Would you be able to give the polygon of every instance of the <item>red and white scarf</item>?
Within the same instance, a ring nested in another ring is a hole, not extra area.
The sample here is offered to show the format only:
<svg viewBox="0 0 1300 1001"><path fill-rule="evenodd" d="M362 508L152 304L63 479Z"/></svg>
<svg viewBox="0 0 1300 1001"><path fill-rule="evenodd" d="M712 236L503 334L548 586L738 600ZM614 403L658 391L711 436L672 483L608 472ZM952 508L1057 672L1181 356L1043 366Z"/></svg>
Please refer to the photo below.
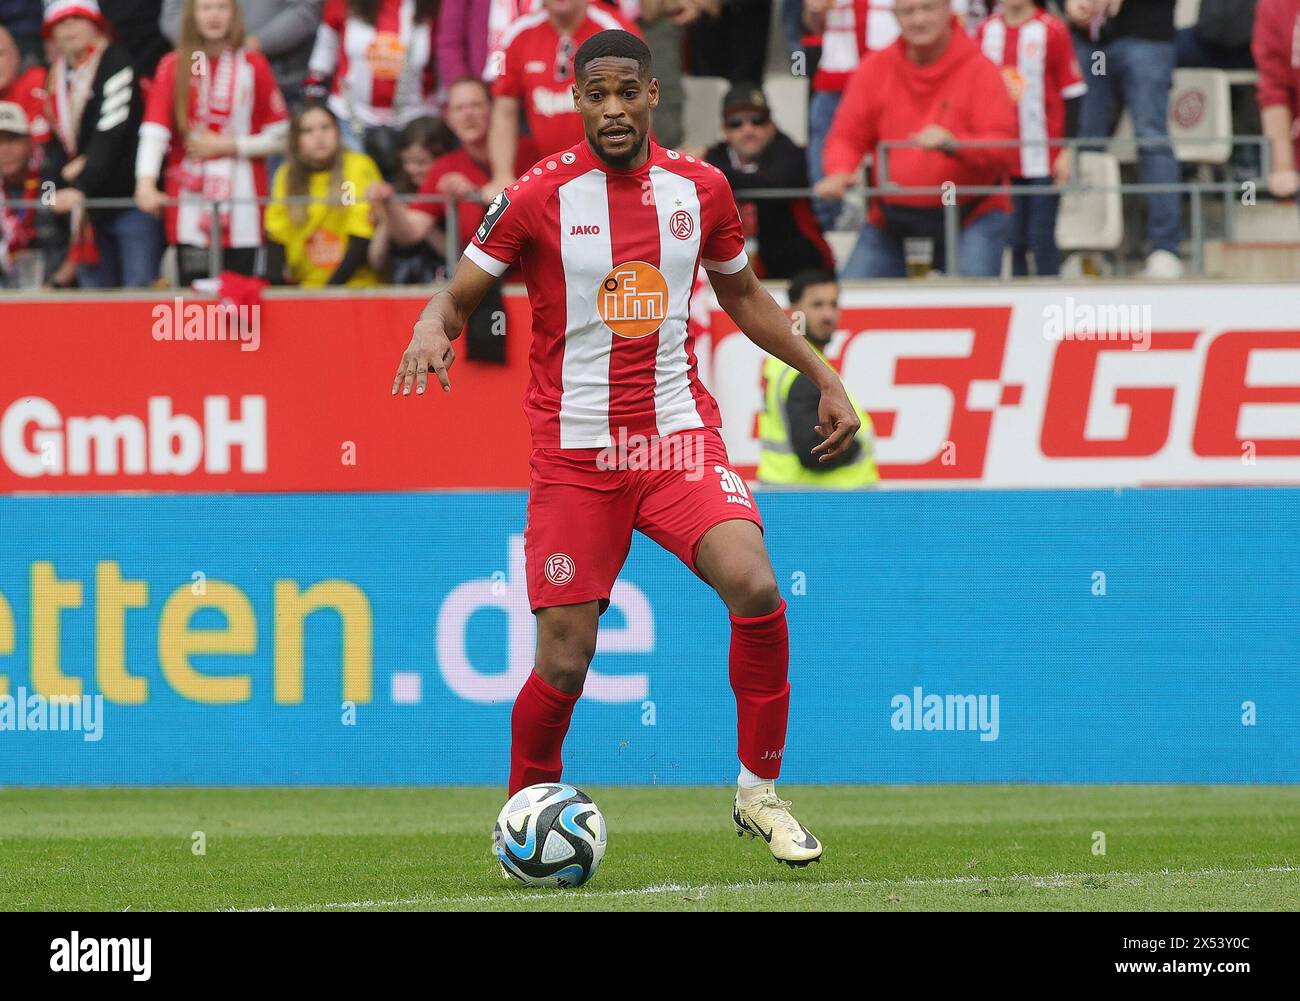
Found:
<svg viewBox="0 0 1300 1001"><path fill-rule="evenodd" d="M221 202L221 229L224 234L230 232L232 184L235 160L232 156L201 160L185 156L177 167L178 191L177 235L179 243L207 247L212 223L210 205L215 202ZM236 93L239 81L244 76L245 58L242 50L237 52L226 47L207 70L192 77L193 94L188 125L190 133L207 131L226 136L232 135L232 116L240 96ZM252 94L243 96L245 100L252 100Z"/></svg>

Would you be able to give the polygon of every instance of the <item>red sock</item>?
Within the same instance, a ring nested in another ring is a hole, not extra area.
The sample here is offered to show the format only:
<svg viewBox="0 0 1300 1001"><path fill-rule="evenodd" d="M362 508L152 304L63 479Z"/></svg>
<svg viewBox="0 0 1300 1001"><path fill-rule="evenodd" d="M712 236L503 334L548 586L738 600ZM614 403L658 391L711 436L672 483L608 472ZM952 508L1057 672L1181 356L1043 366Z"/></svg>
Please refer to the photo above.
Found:
<svg viewBox="0 0 1300 1001"><path fill-rule="evenodd" d="M559 691L541 679L534 670L530 675L515 699L511 718L512 732L509 795L536 783L559 781L562 771L561 748L569 726L573 709L581 693L570 694Z"/></svg>
<svg viewBox="0 0 1300 1001"><path fill-rule="evenodd" d="M766 615L755 617L742 617L731 614L732 631L729 664L730 683L737 701L738 738L738 755L745 768L763 778L774 779L779 776L786 738L790 689L788 682L789 642L785 615L786 605L783 600L778 609Z"/></svg>

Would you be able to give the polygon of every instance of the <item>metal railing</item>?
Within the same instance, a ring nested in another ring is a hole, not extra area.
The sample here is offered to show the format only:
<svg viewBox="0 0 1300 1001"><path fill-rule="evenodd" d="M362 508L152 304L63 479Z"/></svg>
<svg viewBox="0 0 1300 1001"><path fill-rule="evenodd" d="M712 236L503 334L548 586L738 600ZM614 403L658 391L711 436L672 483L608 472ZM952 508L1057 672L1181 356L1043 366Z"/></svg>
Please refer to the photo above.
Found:
<svg viewBox="0 0 1300 1001"><path fill-rule="evenodd" d="M1196 143L1259 147L1260 177L1244 180L1205 181L1197 180L1152 184L1137 182L1102 186L1085 183L1076 169L1067 184L1050 186L1013 184L916 186L899 184L889 179L889 157L892 150L917 147L909 141L883 141L878 144L879 167L876 184L858 186L852 190L865 198L930 196L939 198L944 214L945 273L956 278L961 199L965 197L1000 194L1046 197L1075 193L1134 195L1171 193L1190 197L1189 224L1193 274L1203 274L1205 233L1204 197L1222 195L1225 207L1225 227L1231 239L1232 215L1229 202L1248 183L1262 184L1269 173L1269 139L1255 134L1191 139L1178 138L1179 145ZM955 149L988 148L1061 147L1084 151L1104 151L1118 144L1173 146L1171 139L1156 137L1127 137L1119 141L1103 138L1054 139L1027 145L1019 140L967 140L954 142ZM459 213L461 203L484 204L479 194L465 195L417 194L394 195L391 200L401 205L445 203L446 260L452 266L459 260ZM221 247L222 215L227 206L246 203L292 205L319 204L321 200L306 196L277 198L247 196L208 203L211 233L216 235L208 247L209 276L215 278L221 270ZM736 193L737 202L815 197L809 188L747 189ZM86 209L119 209L136 207L132 198L84 199ZM48 202L41 199L8 200L7 205L51 210ZM367 201L362 194L347 202L341 198L328 204L343 206ZM160 204L169 207L179 204L179 199L163 198Z"/></svg>

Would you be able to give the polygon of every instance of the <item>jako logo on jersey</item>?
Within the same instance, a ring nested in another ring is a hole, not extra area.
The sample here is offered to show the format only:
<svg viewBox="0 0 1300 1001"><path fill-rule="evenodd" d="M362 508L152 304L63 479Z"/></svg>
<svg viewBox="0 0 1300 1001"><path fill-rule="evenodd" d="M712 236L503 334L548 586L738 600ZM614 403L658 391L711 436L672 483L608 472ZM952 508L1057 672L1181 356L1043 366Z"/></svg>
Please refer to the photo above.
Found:
<svg viewBox="0 0 1300 1001"><path fill-rule="evenodd" d="M570 582L575 574L575 568L573 560L567 554L557 553L548 557L544 566L544 572L548 581L554 585L561 586Z"/></svg>
<svg viewBox="0 0 1300 1001"><path fill-rule="evenodd" d="M642 261L631 261L616 265L602 282L597 299L599 312L605 323L618 335L630 338L644 337L658 330L666 317L668 290L665 278L655 266Z"/></svg>
<svg viewBox="0 0 1300 1001"><path fill-rule="evenodd" d="M598 235L601 231L599 225L576 225L571 227L570 235Z"/></svg>

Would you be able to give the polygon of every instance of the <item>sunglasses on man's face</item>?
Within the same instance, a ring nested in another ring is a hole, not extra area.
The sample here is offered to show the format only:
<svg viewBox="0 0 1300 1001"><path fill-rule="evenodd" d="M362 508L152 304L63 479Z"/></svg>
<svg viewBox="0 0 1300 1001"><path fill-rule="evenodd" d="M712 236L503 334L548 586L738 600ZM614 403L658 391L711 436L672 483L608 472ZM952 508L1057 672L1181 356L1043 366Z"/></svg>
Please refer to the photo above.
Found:
<svg viewBox="0 0 1300 1001"><path fill-rule="evenodd" d="M729 116L724 119L724 124L727 129L738 129L747 124L757 127L765 126L770 121L770 117L765 114L756 113L748 115L737 115Z"/></svg>

